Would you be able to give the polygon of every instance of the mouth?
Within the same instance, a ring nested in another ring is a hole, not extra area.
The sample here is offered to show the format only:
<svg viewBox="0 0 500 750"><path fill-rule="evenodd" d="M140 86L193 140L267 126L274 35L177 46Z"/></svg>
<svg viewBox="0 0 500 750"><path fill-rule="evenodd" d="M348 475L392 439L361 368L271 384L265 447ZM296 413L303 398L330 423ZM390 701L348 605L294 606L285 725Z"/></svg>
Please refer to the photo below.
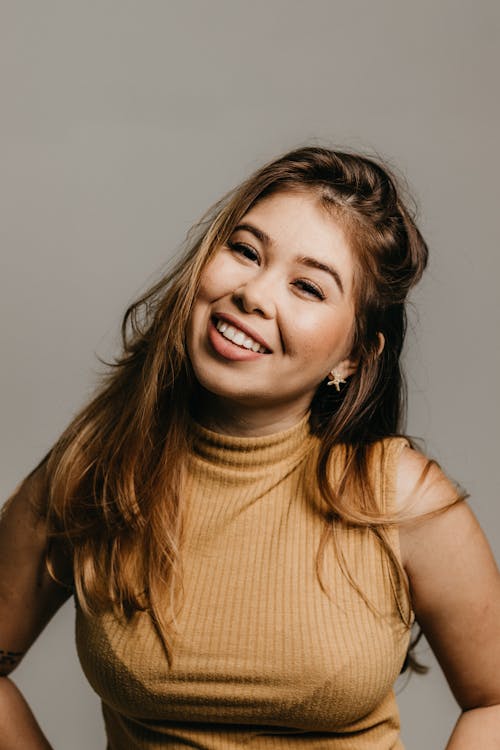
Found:
<svg viewBox="0 0 500 750"><path fill-rule="evenodd" d="M212 317L212 322L218 333L233 344L241 348L255 353L266 354L272 353L270 348L266 346L262 340L255 338L251 335L250 331L240 328L236 322L229 318L225 319L216 315Z"/></svg>

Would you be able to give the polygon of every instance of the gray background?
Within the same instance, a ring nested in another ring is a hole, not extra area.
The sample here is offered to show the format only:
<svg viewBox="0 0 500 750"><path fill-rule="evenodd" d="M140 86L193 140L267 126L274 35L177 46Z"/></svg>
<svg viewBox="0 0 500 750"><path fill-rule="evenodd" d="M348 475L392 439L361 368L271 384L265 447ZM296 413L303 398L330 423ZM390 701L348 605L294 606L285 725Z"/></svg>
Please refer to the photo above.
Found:
<svg viewBox="0 0 500 750"><path fill-rule="evenodd" d="M425 281L416 295L407 358L410 392L409 433L423 437L428 451L472 493L472 502L498 556L500 549L498 522L499 308L498 135L500 131L498 88L500 6L496 0L475 2L290 0L139 2L13 1L0 3L1 151L0 188L1 224L1 489L3 498L43 455L93 388L98 367L95 353L108 357L115 347L121 312L181 244L187 229L210 204L263 161L287 149L311 142L374 149L406 175L420 206L421 226L431 246L432 262ZM56 750L105 747L98 701L80 673L73 645L73 607L69 603L58 614L15 674ZM443 748L458 710L436 665L428 677L414 677L399 695L407 750ZM422 658L431 664L432 656L422 647Z"/></svg>

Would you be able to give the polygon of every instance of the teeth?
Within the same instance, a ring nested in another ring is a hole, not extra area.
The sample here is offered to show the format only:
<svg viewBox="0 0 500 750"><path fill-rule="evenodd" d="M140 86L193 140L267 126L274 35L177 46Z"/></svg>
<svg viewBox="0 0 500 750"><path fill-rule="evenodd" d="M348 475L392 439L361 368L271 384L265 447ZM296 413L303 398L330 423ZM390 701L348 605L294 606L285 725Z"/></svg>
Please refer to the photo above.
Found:
<svg viewBox="0 0 500 750"><path fill-rule="evenodd" d="M236 328L221 320L218 320L216 324L216 328L223 336L237 345L252 351L261 353L265 353L266 349L257 342Z"/></svg>

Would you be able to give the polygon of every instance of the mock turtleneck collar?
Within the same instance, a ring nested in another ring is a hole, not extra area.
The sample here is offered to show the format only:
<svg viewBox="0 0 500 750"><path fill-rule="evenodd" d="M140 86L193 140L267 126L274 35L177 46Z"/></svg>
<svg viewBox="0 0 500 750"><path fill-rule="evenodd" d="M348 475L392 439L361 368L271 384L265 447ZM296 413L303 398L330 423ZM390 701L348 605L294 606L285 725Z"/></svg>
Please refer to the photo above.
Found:
<svg viewBox="0 0 500 750"><path fill-rule="evenodd" d="M192 445L194 454L211 464L221 467L234 468L249 470L261 469L275 465L286 459L293 460L306 453L310 447L309 413L296 424L283 431L264 436L254 437L234 437L212 431L191 420L190 428L192 436Z"/></svg>

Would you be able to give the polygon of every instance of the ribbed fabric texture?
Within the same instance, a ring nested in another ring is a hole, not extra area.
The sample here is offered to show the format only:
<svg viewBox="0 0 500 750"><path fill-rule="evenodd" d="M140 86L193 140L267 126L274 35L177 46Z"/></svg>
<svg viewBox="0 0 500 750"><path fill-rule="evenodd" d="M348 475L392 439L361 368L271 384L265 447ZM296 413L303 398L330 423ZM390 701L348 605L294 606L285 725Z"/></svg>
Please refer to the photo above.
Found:
<svg viewBox="0 0 500 750"><path fill-rule="evenodd" d="M319 445L305 419L291 429L268 437L238 438L222 436L192 424L194 449L190 457L186 491L187 506L183 555L183 596L173 646L173 663L170 669L148 613L138 613L126 624L110 614L88 617L77 607L77 647L82 666L92 686L102 698L109 750L158 750L162 748L198 748L202 750L230 750L243 747L342 750L400 750L398 713L392 688L405 656L410 634L399 613L410 606L402 591L397 591L387 557L371 532L344 528L340 533L341 551L349 571L372 606L368 606L343 573L333 545L327 545L323 565L327 593L320 586L314 566L323 527L313 469ZM376 444L371 452L371 472L381 509L391 508L395 462L405 440L393 439ZM342 447L334 453L333 481L342 471ZM392 536L398 554L396 530Z"/></svg>

